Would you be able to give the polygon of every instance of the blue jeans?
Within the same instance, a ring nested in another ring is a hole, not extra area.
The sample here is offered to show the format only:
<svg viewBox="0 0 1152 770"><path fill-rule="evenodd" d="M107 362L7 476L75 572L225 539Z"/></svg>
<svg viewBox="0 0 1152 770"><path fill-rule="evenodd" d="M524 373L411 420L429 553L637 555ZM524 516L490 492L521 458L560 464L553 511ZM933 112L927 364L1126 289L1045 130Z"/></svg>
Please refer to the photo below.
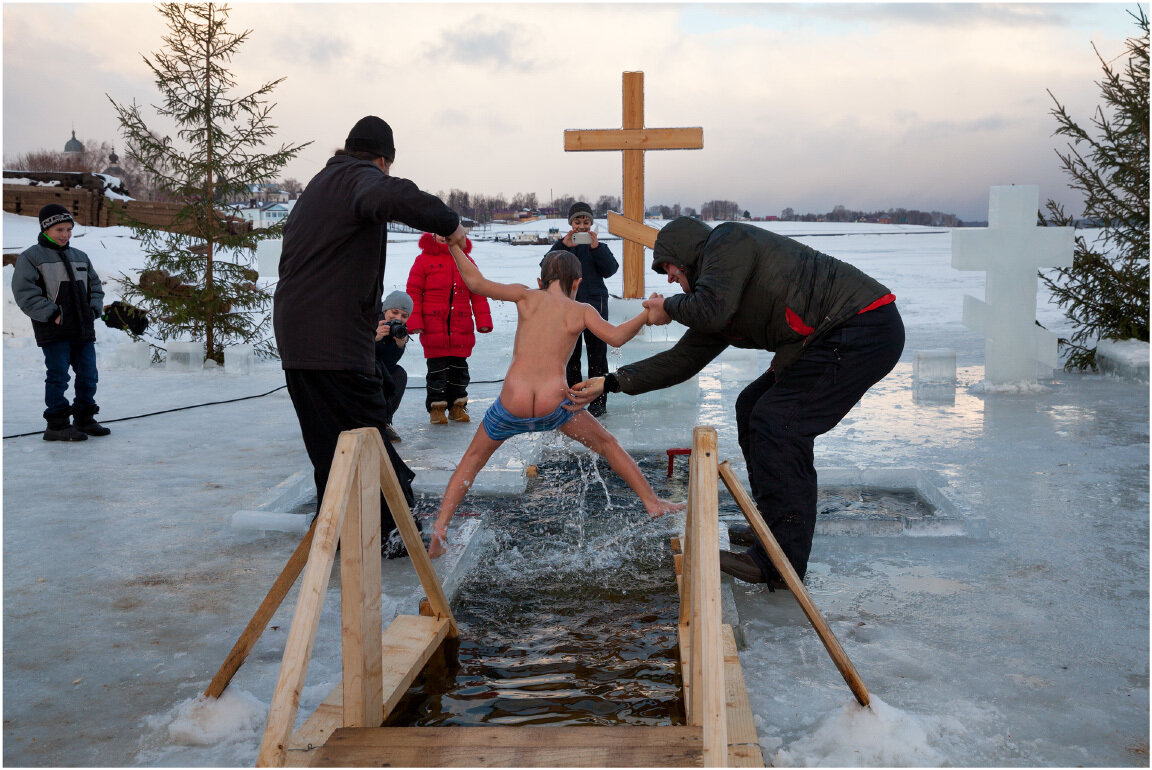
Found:
<svg viewBox="0 0 1152 770"><path fill-rule="evenodd" d="M75 408L80 409L96 407L94 399L98 381L95 347L93 342L58 341L42 345L46 368L44 416L67 414L73 409L65 395L69 384L69 367L75 372Z"/></svg>

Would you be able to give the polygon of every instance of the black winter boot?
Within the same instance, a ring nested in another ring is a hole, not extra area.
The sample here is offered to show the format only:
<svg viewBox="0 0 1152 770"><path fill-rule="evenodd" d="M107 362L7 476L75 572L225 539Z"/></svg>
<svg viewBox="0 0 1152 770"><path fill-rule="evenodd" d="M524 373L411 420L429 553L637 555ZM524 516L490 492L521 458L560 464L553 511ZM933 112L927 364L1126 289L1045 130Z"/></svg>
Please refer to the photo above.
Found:
<svg viewBox="0 0 1152 770"><path fill-rule="evenodd" d="M43 435L44 441L86 441L89 436L75 428L69 423L69 413L65 412L60 414L46 415L47 427Z"/></svg>
<svg viewBox="0 0 1152 770"><path fill-rule="evenodd" d="M94 419L94 415L99 411L98 407L77 408L73 406L74 423L74 427L78 430L90 436L105 436L109 435L111 430L101 425Z"/></svg>

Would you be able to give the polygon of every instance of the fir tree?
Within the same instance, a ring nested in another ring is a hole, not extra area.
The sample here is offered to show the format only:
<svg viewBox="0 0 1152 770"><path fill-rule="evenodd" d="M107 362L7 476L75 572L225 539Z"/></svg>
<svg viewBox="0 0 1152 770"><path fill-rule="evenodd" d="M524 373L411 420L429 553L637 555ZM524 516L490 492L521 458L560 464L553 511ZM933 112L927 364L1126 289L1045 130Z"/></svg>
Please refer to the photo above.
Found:
<svg viewBox="0 0 1152 770"><path fill-rule="evenodd" d="M1096 51L1104 73L1098 84L1103 101L1091 120L1096 136L1079 126L1049 90L1056 107L1051 112L1060 126L1055 133L1071 139L1067 153L1057 152L1071 187L1084 193L1084 216L1102 229L1091 243L1082 234L1076 237L1073 267L1057 269L1040 277L1076 328L1070 337L1059 342L1071 351L1066 369L1095 369L1096 340L1104 338L1149 340L1149 30L1146 11L1139 6L1135 13L1129 11L1142 33L1126 40L1127 64L1119 72ZM1055 201L1047 201L1048 223L1063 226L1076 223Z"/></svg>
<svg viewBox="0 0 1152 770"><path fill-rule="evenodd" d="M138 222L131 223L147 257L138 282L122 275L119 281L126 299L146 309L160 340L183 338L204 341L206 356L222 363L224 345L240 342L252 344L261 352L275 355L268 337L271 295L260 283L254 264L257 241L280 236L279 227L253 231L245 222L229 219L219 204L250 198L250 186L271 183L280 170L307 145L281 146L277 151L263 152L275 133L267 97L283 78L266 83L251 93L233 96L235 81L227 66L251 30L237 34L227 31L228 6L210 3L188 4L164 3L157 7L169 26L164 49L142 58L153 74L163 104L152 107L160 118L175 126L176 139L149 128L137 104L122 105L109 98L117 112L127 152L168 196L184 205L165 230Z"/></svg>

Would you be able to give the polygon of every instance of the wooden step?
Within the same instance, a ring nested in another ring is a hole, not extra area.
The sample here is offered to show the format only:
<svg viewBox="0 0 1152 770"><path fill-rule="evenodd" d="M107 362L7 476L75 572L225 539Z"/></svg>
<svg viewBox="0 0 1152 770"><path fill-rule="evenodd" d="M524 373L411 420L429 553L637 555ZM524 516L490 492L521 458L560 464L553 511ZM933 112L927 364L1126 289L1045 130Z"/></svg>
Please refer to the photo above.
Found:
<svg viewBox="0 0 1152 770"><path fill-rule="evenodd" d="M440 618L399 614L382 634L383 680L384 701L381 722L389 715L449 632L449 620ZM308 766L315 752L343 722L343 683L336 686L302 726L293 735L287 747L286 766Z"/></svg>
<svg viewBox="0 0 1152 770"><path fill-rule="evenodd" d="M343 728L336 730L326 744L316 752L313 766L330 767L697 767L702 765L702 728L683 726L584 726L550 727L483 726L479 727L411 727Z"/></svg>

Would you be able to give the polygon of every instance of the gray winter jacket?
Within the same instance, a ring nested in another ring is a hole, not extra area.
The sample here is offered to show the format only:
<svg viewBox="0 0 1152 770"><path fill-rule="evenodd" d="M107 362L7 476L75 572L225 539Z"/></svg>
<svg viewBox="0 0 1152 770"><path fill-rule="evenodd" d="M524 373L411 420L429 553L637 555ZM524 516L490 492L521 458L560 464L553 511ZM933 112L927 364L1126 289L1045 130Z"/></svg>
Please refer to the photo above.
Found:
<svg viewBox="0 0 1152 770"><path fill-rule="evenodd" d="M31 318L37 344L41 346L52 342L69 341L91 342L95 340L94 320L102 314L104 294L101 281L85 253L71 246L62 248L40 235L37 243L20 254L15 264L12 282L13 296L20 309Z"/></svg>
<svg viewBox="0 0 1152 770"><path fill-rule="evenodd" d="M620 368L615 374L623 393L638 394L684 382L702 369L728 346L775 351L772 367L779 379L802 353L805 346L889 294L888 289L858 269L793 240L747 224L725 223L713 229L698 220L682 217L667 224L658 234L653 255L653 269L664 274L663 265L670 263L684 269L692 292L668 297L663 306L672 319L690 328L670 350Z"/></svg>

